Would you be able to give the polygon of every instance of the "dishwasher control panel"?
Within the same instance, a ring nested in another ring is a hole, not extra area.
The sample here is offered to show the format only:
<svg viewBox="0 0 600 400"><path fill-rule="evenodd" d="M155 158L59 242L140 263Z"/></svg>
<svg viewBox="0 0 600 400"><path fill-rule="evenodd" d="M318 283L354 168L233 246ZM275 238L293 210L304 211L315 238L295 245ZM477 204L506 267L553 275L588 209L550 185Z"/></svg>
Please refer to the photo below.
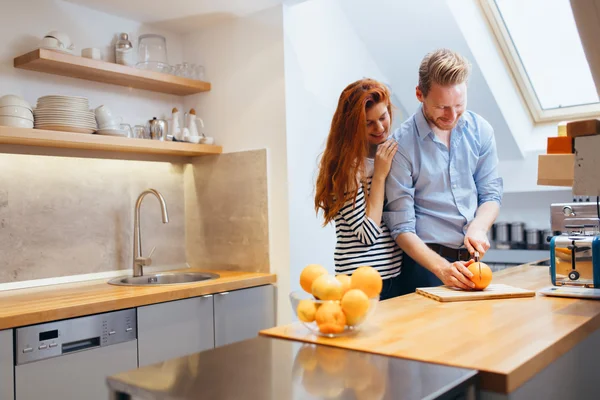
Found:
<svg viewBox="0 0 600 400"><path fill-rule="evenodd" d="M16 329L16 365L24 364L73 352L91 349L98 347L107 346L137 339L137 322L135 308L118 311L29 326Z"/></svg>

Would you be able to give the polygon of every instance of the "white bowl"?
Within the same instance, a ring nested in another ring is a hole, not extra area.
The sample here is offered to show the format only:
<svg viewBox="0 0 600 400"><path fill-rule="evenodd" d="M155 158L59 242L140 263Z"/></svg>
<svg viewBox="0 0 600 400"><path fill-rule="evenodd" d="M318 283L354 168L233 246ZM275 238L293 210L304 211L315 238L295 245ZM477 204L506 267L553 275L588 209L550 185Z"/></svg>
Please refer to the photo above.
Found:
<svg viewBox="0 0 600 400"><path fill-rule="evenodd" d="M45 37L41 40L40 45L40 47L44 48L55 49L60 49L59 40L53 37Z"/></svg>
<svg viewBox="0 0 600 400"><path fill-rule="evenodd" d="M23 118L11 116L0 116L0 126L5 126L23 128L33 128L34 126L34 122L30 120Z"/></svg>
<svg viewBox="0 0 600 400"><path fill-rule="evenodd" d="M18 106L26 108L30 110L32 110L32 108L30 104L25 100L21 97L17 95L6 95L1 97L0 98L0 107L13 106Z"/></svg>
<svg viewBox="0 0 600 400"><path fill-rule="evenodd" d="M69 35L63 32L54 30L56 31L52 31L45 35L45 38L49 37L56 38L60 43L57 45L65 49L72 49L72 43L70 38Z"/></svg>
<svg viewBox="0 0 600 400"><path fill-rule="evenodd" d="M33 122L34 120L33 114L31 110L25 107L19 106L5 106L0 108L0 116L12 116L27 119Z"/></svg>

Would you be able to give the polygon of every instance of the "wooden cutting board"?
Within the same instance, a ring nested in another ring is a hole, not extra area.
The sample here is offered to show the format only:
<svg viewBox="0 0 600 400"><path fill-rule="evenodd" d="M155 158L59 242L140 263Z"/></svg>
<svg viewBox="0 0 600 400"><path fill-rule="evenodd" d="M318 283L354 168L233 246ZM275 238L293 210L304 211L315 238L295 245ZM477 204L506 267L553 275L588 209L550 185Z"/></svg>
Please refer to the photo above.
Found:
<svg viewBox="0 0 600 400"><path fill-rule="evenodd" d="M525 297L532 297L536 295L535 291L528 290L507 285L501 284L490 284L484 291L467 291L459 289L450 288L445 286L420 288L417 288L417 293L441 302L448 302L491 299L499 299Z"/></svg>

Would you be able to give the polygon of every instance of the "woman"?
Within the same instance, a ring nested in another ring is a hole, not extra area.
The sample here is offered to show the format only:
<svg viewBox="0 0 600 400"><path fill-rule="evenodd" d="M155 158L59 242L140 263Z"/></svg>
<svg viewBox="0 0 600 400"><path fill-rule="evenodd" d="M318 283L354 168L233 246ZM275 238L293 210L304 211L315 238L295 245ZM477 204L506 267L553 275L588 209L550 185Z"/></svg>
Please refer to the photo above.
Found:
<svg viewBox="0 0 600 400"><path fill-rule="evenodd" d="M320 169L316 186L315 211L323 210L325 225L335 220L337 241L334 257L336 274L350 274L361 265L368 265L378 270L383 279L382 300L399 295L398 278L401 272L402 252L396 244L382 220L385 184L397 146L396 141L388 138L392 117L392 108L389 91L386 86L372 79L362 79L347 86L341 94L332 122L325 150L320 163Z"/></svg>

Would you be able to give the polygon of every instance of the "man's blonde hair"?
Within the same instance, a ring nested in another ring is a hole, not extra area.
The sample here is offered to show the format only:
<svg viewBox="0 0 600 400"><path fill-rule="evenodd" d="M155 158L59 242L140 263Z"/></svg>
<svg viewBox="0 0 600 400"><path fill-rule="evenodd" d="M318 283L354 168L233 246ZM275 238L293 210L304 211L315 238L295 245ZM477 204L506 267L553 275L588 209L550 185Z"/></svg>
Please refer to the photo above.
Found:
<svg viewBox="0 0 600 400"><path fill-rule="evenodd" d="M439 49L435 51L427 54L423 59L420 65L419 72L419 87L424 96L427 96L431 88L432 83L436 83L442 86L446 86L460 84L467 81L471 70L471 65L465 58L456 52L446 49Z"/></svg>

